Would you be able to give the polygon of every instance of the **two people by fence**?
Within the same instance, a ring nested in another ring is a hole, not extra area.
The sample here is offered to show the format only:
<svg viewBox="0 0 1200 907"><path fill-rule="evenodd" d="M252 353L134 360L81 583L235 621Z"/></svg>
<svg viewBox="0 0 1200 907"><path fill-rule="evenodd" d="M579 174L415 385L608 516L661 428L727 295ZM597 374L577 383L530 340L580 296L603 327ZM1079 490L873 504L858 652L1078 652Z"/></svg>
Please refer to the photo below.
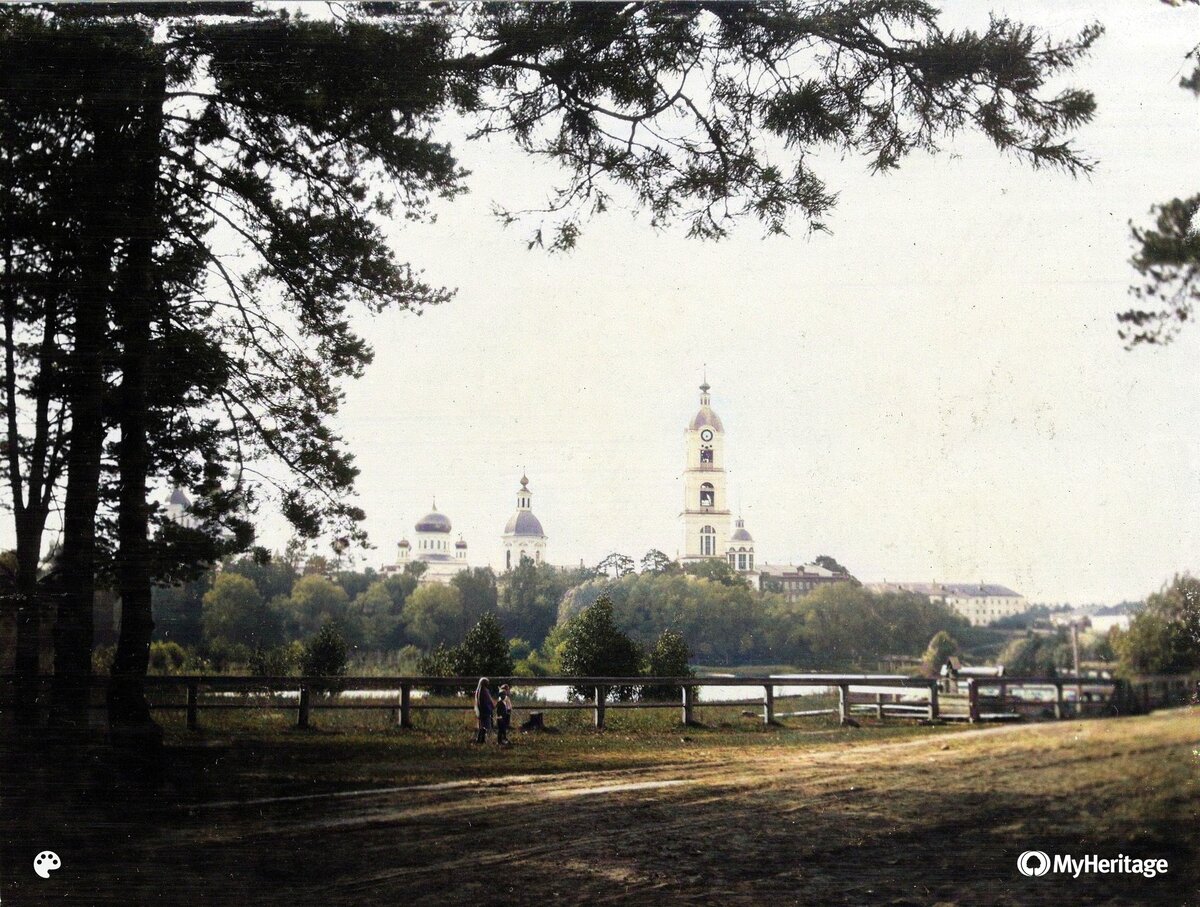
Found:
<svg viewBox="0 0 1200 907"><path fill-rule="evenodd" d="M474 698L474 708L477 726L475 744L486 744L488 733L495 722L497 733L497 744L502 745L509 745L508 734L512 716L512 708L509 685L503 684L499 689L500 696L496 698L491 694L489 678L481 677L477 685Z"/></svg>

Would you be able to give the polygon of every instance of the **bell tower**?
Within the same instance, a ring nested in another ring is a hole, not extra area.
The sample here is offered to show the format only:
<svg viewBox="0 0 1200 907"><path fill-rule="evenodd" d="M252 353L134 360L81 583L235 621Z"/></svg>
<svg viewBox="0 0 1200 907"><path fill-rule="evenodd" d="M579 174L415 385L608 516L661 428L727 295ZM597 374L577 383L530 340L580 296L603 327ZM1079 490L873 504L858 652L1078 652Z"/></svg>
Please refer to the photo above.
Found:
<svg viewBox="0 0 1200 907"><path fill-rule="evenodd" d="M710 387L705 379L700 388L700 408L686 429L686 463L684 474L685 503L680 516L684 530L683 562L725 557L730 535L731 512L728 503L724 454L724 430L720 419L711 407Z"/></svg>

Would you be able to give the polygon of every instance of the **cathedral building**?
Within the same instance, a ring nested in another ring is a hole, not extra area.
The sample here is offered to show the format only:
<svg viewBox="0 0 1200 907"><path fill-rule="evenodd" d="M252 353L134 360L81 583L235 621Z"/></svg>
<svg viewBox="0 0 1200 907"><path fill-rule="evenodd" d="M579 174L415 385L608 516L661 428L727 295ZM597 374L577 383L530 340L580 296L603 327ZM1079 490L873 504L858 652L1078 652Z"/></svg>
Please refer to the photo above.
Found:
<svg viewBox="0 0 1200 907"><path fill-rule="evenodd" d="M385 566L382 572L387 575L403 572L410 563L418 562L426 565L419 582L448 584L455 575L470 568L467 558L467 543L460 537L457 541L451 542L452 524L448 517L437 511L435 501L432 510L415 524L415 544L411 544L405 537L398 544L397 562L393 565Z"/></svg>

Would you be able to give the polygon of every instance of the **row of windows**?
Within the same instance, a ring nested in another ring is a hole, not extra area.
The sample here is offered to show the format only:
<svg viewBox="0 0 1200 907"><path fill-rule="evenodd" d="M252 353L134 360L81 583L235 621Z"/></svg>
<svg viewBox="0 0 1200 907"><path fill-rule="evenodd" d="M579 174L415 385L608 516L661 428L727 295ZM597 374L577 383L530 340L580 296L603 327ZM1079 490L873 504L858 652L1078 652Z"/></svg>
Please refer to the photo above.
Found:
<svg viewBox="0 0 1200 907"><path fill-rule="evenodd" d="M511 570L513 566L513 551L510 549L505 552L506 565L506 569ZM534 557L534 562L540 564L542 555L541 550L536 550ZM518 556L518 564L521 558L528 559L528 555L522 550Z"/></svg>
<svg viewBox="0 0 1200 907"><path fill-rule="evenodd" d="M739 571L752 571L754 568L754 556L752 552L748 553L740 552L730 552L729 559L730 566Z"/></svg>

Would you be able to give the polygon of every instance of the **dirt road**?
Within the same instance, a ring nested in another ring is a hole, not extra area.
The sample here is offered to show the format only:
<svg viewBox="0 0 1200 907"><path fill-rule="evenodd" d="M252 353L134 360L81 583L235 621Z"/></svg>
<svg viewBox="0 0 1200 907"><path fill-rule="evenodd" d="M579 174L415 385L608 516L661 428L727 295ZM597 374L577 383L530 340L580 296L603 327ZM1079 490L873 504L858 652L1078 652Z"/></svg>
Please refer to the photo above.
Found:
<svg viewBox="0 0 1200 907"><path fill-rule="evenodd" d="M677 765L638 770L546 776L216 803L162 809L149 816L83 820L59 845L64 866L45 883L33 876L16 891L6 884L5 902L244 904L519 904L936 904L1200 904L1200 712L1180 710L1138 718L1001 727L896 743L856 744L849 730L846 745L733 759L724 764ZM1015 868L1018 854L1033 849L1076 856L1166 858L1170 868L1165 876L1106 875L1022 877Z"/></svg>

